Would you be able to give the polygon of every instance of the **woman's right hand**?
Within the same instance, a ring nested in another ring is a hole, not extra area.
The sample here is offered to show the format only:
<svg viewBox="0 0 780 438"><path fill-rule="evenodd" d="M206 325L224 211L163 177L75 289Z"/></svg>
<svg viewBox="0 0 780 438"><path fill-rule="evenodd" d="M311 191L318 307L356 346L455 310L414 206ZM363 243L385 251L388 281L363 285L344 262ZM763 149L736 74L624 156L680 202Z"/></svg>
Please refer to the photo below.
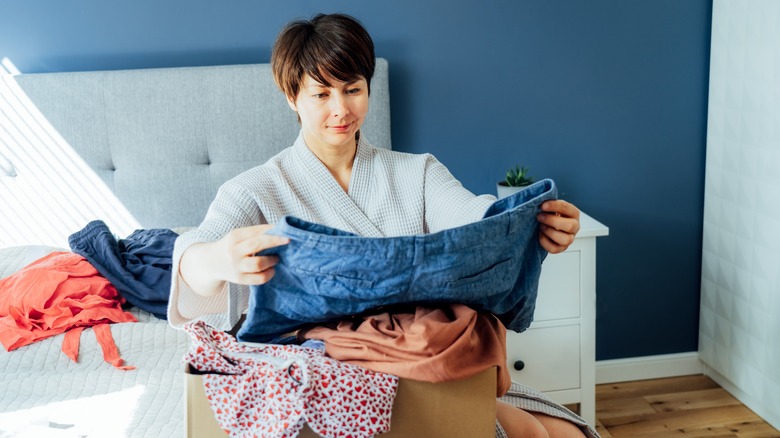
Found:
<svg viewBox="0 0 780 438"><path fill-rule="evenodd" d="M179 271L183 279L196 293L206 296L215 295L221 290L225 282L247 285L265 284L274 276L274 267L278 262L278 257L274 255L264 256L256 256L255 254L265 249L289 243L289 239L267 234L272 225L259 225L234 229L217 241L195 244L185 251L180 262Z"/></svg>

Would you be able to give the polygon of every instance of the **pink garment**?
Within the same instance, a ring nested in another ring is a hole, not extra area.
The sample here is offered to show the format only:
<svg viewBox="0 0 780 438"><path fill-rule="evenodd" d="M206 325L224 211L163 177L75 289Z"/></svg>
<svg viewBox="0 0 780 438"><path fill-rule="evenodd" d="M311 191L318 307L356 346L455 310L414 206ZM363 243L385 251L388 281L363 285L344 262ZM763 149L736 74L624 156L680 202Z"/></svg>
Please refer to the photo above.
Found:
<svg viewBox="0 0 780 438"><path fill-rule="evenodd" d="M137 322L136 317L120 308L125 301L110 282L105 278L82 256L67 252L53 252L28 265L19 272L0 280L0 341L8 352L39 340L67 332L63 338L62 351L76 363L78 356L80 335L85 327L93 327L98 341L102 348L105 360L121 370L132 370L136 367L124 365L107 323L116 322Z"/></svg>
<svg viewBox="0 0 780 438"><path fill-rule="evenodd" d="M216 330L200 321L184 326L193 340L184 361L202 373L205 391L219 426L233 437L257 436L273 438L297 437L305 422L315 432L326 438L347 437L371 437L390 430L391 411L399 379L395 376L374 372L358 366L342 363L325 356L321 350L292 345L254 344L250 346L238 342L231 335Z"/></svg>

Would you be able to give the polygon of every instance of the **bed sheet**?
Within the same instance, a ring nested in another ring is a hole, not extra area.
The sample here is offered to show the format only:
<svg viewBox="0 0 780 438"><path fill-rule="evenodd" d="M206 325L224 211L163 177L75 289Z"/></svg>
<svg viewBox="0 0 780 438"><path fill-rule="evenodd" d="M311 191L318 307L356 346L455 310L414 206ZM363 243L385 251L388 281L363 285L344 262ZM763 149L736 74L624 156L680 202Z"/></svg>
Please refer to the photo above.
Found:
<svg viewBox="0 0 780 438"><path fill-rule="evenodd" d="M122 358L137 369L126 371L117 369L105 361L92 329L88 328L82 333L78 364L71 361L61 350L63 334L8 352L0 346L0 437L143 437L184 436L184 384L181 361L190 340L184 331L173 329L167 322L139 309L130 309L139 322L111 324L112 333Z"/></svg>

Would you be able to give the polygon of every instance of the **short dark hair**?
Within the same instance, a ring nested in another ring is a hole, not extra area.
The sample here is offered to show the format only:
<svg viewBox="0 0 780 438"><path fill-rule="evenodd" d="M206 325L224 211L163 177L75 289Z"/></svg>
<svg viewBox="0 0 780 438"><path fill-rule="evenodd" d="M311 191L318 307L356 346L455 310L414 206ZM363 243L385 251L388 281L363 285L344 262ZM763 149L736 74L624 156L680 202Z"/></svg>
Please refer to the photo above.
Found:
<svg viewBox="0 0 780 438"><path fill-rule="evenodd" d="M373 41L361 23L350 15L338 14L317 14L310 20L299 20L289 23L279 34L272 50L271 65L275 81L288 98L294 100L300 90L305 73L326 86L332 86L326 79L326 75L343 82L352 82L362 77L368 82L368 90L370 94L370 83L375 67L375 58Z"/></svg>

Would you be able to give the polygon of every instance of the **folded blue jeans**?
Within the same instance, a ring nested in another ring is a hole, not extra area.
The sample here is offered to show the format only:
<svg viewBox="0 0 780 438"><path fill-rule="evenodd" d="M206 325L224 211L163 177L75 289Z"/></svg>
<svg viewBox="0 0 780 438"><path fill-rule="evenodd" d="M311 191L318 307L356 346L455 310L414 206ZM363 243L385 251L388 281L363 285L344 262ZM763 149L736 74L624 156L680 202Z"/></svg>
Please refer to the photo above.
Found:
<svg viewBox="0 0 780 438"><path fill-rule="evenodd" d="M508 329L521 332L532 322L542 262L548 253L539 245L537 215L543 202L557 197L557 190L553 180L545 179L493 203L480 221L430 234L394 237L369 238L285 215L268 233L290 238L289 244L261 251L260 255L276 254L279 258L273 278L266 284L251 286L246 319L237 334L239 340L249 342L268 342L280 335L313 323L332 322L388 305L407 303L427 304L455 302L495 314Z"/></svg>

